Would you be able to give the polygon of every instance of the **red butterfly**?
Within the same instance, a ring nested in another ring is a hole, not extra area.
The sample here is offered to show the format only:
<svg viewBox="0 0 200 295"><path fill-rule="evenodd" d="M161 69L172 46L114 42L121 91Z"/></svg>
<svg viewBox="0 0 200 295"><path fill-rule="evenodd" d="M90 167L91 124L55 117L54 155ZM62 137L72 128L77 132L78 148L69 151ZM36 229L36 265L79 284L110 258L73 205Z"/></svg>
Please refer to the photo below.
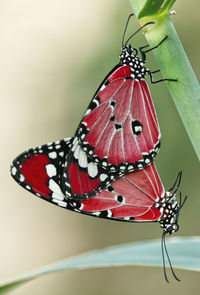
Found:
<svg viewBox="0 0 200 295"><path fill-rule="evenodd" d="M74 199L86 199L92 197L119 177L131 171L143 169L153 161L160 148L160 131L158 121L149 89L145 79L145 75L150 75L152 84L165 80L175 81L172 79L164 79L153 82L153 72L144 67L147 52L156 48L168 37L166 37L156 46L145 51L146 46L139 48L142 57L140 60L137 56L138 51L130 45L127 47L127 42L139 31L144 27L154 23L147 23L136 32L124 43L124 37L129 20L132 15L130 15L127 22L122 41L122 50L119 64L115 66L104 80L95 94L84 115L79 125L73 140L71 148L66 160L62 180L62 187L67 197Z"/></svg>
<svg viewBox="0 0 200 295"><path fill-rule="evenodd" d="M164 250L169 261L171 269L175 279L179 280L173 270L165 244L165 234L171 234L178 230L178 219L180 210L186 199L182 202L180 192L180 199L179 204L176 200L176 193L179 187L181 178L181 173L179 173L173 186L169 191L165 191L156 169L154 162L142 170L130 172L113 182L113 183L94 197L86 200L74 200L66 197L62 190L62 171L74 138L66 138L66 139L47 144L34 148L30 149L17 157L13 162L11 168L11 174L16 181L23 187L37 196L51 203L70 210L96 217L119 221L134 222L159 222L161 227L163 228L162 247L163 262L165 279L168 281L165 268Z"/></svg>
<svg viewBox="0 0 200 295"><path fill-rule="evenodd" d="M72 142L72 138L67 138L63 140L47 144L34 148L30 149L17 157L13 162L11 168L11 174L16 181L23 187L39 197L59 206L67 209L97 217L132 222L159 221L161 225L166 233L171 233L177 230L177 215L181 206L181 201L179 204L175 201L176 193L179 187L181 178L181 173L179 173L174 185L168 192L165 191L156 169L154 163L141 170L131 172L114 181L110 186L103 190L94 197L86 200L74 200L66 197L62 190L62 171L66 157L70 149ZM175 192L171 192L176 187Z"/></svg>

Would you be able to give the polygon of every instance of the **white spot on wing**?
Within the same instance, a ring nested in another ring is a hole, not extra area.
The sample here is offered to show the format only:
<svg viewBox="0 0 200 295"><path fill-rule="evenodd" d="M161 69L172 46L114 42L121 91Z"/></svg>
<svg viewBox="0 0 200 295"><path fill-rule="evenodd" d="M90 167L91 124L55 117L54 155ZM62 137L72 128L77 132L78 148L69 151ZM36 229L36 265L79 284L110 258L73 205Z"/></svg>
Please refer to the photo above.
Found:
<svg viewBox="0 0 200 295"><path fill-rule="evenodd" d="M100 180L102 181L106 181L105 180L108 176L105 174L101 174L100 176Z"/></svg>
<svg viewBox="0 0 200 295"><path fill-rule="evenodd" d="M60 199L62 196L64 199L64 196L61 190L59 185L52 179L50 179L49 182L49 188L53 193L55 199L55 195L57 199Z"/></svg>
<svg viewBox="0 0 200 295"><path fill-rule="evenodd" d="M137 132L142 131L142 127L140 126L135 126L135 132Z"/></svg>
<svg viewBox="0 0 200 295"><path fill-rule="evenodd" d="M25 179L24 175L20 174L20 179L19 177L20 182L23 182Z"/></svg>
<svg viewBox="0 0 200 295"><path fill-rule="evenodd" d="M17 170L16 167L13 166L11 170L12 175L16 175Z"/></svg>
<svg viewBox="0 0 200 295"><path fill-rule="evenodd" d="M107 214L108 212L107 217L112 217L112 213L111 210L107 210Z"/></svg>
<svg viewBox="0 0 200 295"><path fill-rule="evenodd" d="M146 158L148 159L145 159L145 163L147 164L150 163L150 159Z"/></svg>
<svg viewBox="0 0 200 295"><path fill-rule="evenodd" d="M105 90L106 85L105 87L105 84L103 84L100 90L100 93L104 88Z"/></svg>
<svg viewBox="0 0 200 295"><path fill-rule="evenodd" d="M130 221L130 217L123 217L123 219L128 221L129 219Z"/></svg>
<svg viewBox="0 0 200 295"><path fill-rule="evenodd" d="M53 193L52 196L52 198L63 201L64 199L64 195L62 195L62 196L55 193Z"/></svg>
<svg viewBox="0 0 200 295"><path fill-rule="evenodd" d="M74 152L77 147L78 143L78 139L76 136L73 141L72 148L71 150Z"/></svg>
<svg viewBox="0 0 200 295"><path fill-rule="evenodd" d="M142 164L138 164L138 168L143 168L143 165Z"/></svg>
<svg viewBox="0 0 200 295"><path fill-rule="evenodd" d="M99 216L101 212L99 211L95 211L97 212L90 212L90 214L97 216Z"/></svg>
<svg viewBox="0 0 200 295"><path fill-rule="evenodd" d="M80 158L79 157L80 146L78 145L75 150L74 153L75 160L76 159Z"/></svg>
<svg viewBox="0 0 200 295"><path fill-rule="evenodd" d="M121 170L125 170L126 167L125 166L121 166L120 169Z"/></svg>
<svg viewBox="0 0 200 295"><path fill-rule="evenodd" d="M78 161L79 165L83 168L86 168L88 165L87 156L85 152L81 149L80 149Z"/></svg>
<svg viewBox="0 0 200 295"><path fill-rule="evenodd" d="M71 140L70 136L69 138L64 138L64 141L67 142ZM57 143L56 141L56 144L60 142L59 140Z"/></svg>
<svg viewBox="0 0 200 295"><path fill-rule="evenodd" d="M94 178L95 177L96 177L98 173L98 169L96 163L91 162L89 163L88 164L88 170L89 176Z"/></svg>
<svg viewBox="0 0 200 295"><path fill-rule="evenodd" d="M66 207L67 205L67 203L63 201L58 200L53 198L52 201L56 203L61 207Z"/></svg>
<svg viewBox="0 0 200 295"><path fill-rule="evenodd" d="M54 151L55 152L51 152L47 155L51 158L54 159L57 157L57 153Z"/></svg>
<svg viewBox="0 0 200 295"><path fill-rule="evenodd" d="M91 111L91 109L87 109L86 113L85 111L85 116L87 116ZM81 130L80 129L80 131L81 131Z"/></svg>
<svg viewBox="0 0 200 295"><path fill-rule="evenodd" d="M64 184L70 188L71 187L69 183L68 182L64 182L66 183ZM66 177L66 176L65 175L65 177Z"/></svg>
<svg viewBox="0 0 200 295"><path fill-rule="evenodd" d="M46 170L49 177L51 177L56 176L57 172L56 168L53 164L49 164L47 165L46 166Z"/></svg>

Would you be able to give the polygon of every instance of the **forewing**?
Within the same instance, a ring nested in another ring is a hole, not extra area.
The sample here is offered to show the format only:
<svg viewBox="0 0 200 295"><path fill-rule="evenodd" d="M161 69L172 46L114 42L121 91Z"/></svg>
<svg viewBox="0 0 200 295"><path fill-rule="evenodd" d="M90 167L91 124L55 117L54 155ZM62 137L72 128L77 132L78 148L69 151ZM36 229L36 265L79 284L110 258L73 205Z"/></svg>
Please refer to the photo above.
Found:
<svg viewBox="0 0 200 295"><path fill-rule="evenodd" d="M77 137L73 139L72 148L69 152L67 159L70 160L65 162L64 171L62 181L62 188L64 193L67 197L72 199L77 200L87 199L95 196L102 188L107 186L115 180L119 175L115 172L109 172L101 167L99 164L89 158L86 153L82 148L79 143Z"/></svg>
<svg viewBox="0 0 200 295"><path fill-rule="evenodd" d="M78 137L89 156L99 162L102 167L113 167L116 171L120 170L124 171L124 166L129 171L142 169L152 162L159 149L160 143L160 131L154 107L148 87L145 80L134 80L131 76L130 66L122 66L113 72L106 82L102 86L94 98L85 114L77 132Z"/></svg>
<svg viewBox="0 0 200 295"><path fill-rule="evenodd" d="M152 162L158 151L160 146L160 131L152 99L147 85L145 80L134 80L131 76L131 67L126 65L116 67L104 82L103 82L90 104L79 126L75 135L71 150L67 158L66 165L63 176L63 186L70 197L76 199L83 199L92 197L98 192L105 188L114 180L126 173L144 168ZM73 161L77 167L74 170L78 171L84 168L87 175L91 175L87 165L91 162L96 163L96 175L98 175L92 185L90 184L77 194L77 190L73 188L72 178L70 174L72 168L67 165L72 165ZM107 175L106 181L101 182L100 175L103 174ZM80 164L84 158L84 167ZM108 178L112 172L112 178ZM79 153L80 159L76 158Z"/></svg>
<svg viewBox="0 0 200 295"><path fill-rule="evenodd" d="M50 143L37 147L28 150L17 157L13 162L11 166L11 174L16 181L23 187L39 197L43 198L48 201L55 203L60 206L66 206L66 202L63 201L65 197L62 191L61 186L61 181L62 171L64 166L64 162L69 151L70 146L72 141L70 137L63 140Z"/></svg>

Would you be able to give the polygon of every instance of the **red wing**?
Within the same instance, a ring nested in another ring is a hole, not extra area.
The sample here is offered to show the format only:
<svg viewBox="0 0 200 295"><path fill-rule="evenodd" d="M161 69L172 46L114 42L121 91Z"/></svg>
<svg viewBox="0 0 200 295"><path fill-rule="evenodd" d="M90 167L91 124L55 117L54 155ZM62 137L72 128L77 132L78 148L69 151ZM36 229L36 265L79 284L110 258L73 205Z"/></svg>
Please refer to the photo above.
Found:
<svg viewBox="0 0 200 295"><path fill-rule="evenodd" d="M110 218L115 220L132 221L156 221L162 216L162 212L158 209L157 204L160 198L164 197L165 192L161 181L154 165L153 163L143 170L131 172L115 181L111 186L101 192L93 198L79 202L81 205L77 204L81 213L85 213L91 215L104 218Z"/></svg>
<svg viewBox="0 0 200 295"><path fill-rule="evenodd" d="M74 138L72 144L72 148L69 152L67 159L71 160L65 162L64 171L62 178L62 188L65 195L69 198L76 200L80 200L87 199L96 195L101 190L102 186L105 187L114 181L119 175L115 173L110 172L102 168L98 163L94 162L88 157L86 153L79 144L77 138Z"/></svg>
<svg viewBox="0 0 200 295"><path fill-rule="evenodd" d="M63 169L66 165L66 159L73 141L73 138L68 138L63 140L47 144L39 147L33 148L19 155L13 162L11 168L11 174L18 183L26 189L39 196L51 202L57 200L56 194L59 195L59 203L64 205L66 205L67 201L65 203L64 198L72 198L71 191L75 199L80 199L81 195L83 199L89 198L86 192L91 189L93 192L93 196L99 192L99 184L108 185L116 178L115 174L108 174L100 167L95 163L91 162L87 163L87 168L84 168L85 162L88 159L82 150L82 156L74 154L78 159L74 158L67 166L68 177L70 178L70 185L69 181L62 184Z"/></svg>
<svg viewBox="0 0 200 295"><path fill-rule="evenodd" d="M149 90L145 80L134 80L131 76L131 67L126 65L115 68L105 81L102 84L90 104L78 128L72 144L71 151L67 157L64 171L62 179L62 185L67 196L76 199L84 199L92 197L98 192L107 187L114 180L126 173L144 168L152 162L160 147L160 131L155 111ZM91 176L88 166L90 162L94 163L96 171L96 177ZM78 175L80 182L77 189L77 184L73 182L74 175ZM101 181L100 175L104 173L107 177L106 181ZM112 178L108 178L112 172Z"/></svg>
<svg viewBox="0 0 200 295"><path fill-rule="evenodd" d="M34 148L28 150L17 157L13 162L11 166L11 174L13 177L20 185L34 194L50 202L54 202L60 206L66 207L66 202L63 201L65 197L63 193L60 185L62 172L64 166L64 162L69 150L72 140L71 138L66 138L66 139L47 144Z"/></svg>
<svg viewBox="0 0 200 295"><path fill-rule="evenodd" d="M94 197L87 200L73 200L65 196L61 184L61 178L64 161L68 152L72 141L69 139L68 139L31 149L17 157L13 162L11 168L11 173L14 179L23 187L37 196L43 199L61 207L77 212L97 217L106 218L114 220L127 221L131 222L154 221L158 220L162 214L160 210L156 207L158 201L164 194L164 189L155 167L153 163L144 169L139 171L131 172L115 181L107 189L102 191Z"/></svg>
<svg viewBox="0 0 200 295"><path fill-rule="evenodd" d="M113 72L102 86L90 104L77 131L77 135L83 146L91 158L99 162L104 168L111 167L117 171L124 171L124 166L129 171L142 169L152 162L159 149L160 142L160 131L153 103L148 87L145 80L134 80L131 76L131 67L126 65L120 67Z"/></svg>

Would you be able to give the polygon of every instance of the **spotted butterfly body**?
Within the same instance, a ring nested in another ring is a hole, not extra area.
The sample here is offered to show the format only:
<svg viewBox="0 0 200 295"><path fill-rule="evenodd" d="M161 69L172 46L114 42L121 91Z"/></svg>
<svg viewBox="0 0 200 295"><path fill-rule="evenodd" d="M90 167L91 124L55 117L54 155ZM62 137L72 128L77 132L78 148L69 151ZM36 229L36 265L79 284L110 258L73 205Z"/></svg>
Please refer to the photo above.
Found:
<svg viewBox="0 0 200 295"><path fill-rule="evenodd" d="M148 86L145 80L145 76L151 72L144 65L144 61L135 56L131 47L124 46L120 58L120 62L108 75L102 83L94 96L85 113L80 123L75 135L68 155L66 159L64 172L62 179L62 186L66 196L73 199L86 199L94 196L103 189L110 185L116 179L129 172L143 169L153 162L154 158L158 152L160 147L160 130L155 110ZM78 183L73 179L78 175Z"/></svg>
<svg viewBox="0 0 200 295"><path fill-rule="evenodd" d="M63 193L62 182L62 172L67 155L70 150L73 140L71 137L66 139L30 149L17 157L13 162L11 168L11 174L16 181L23 187L37 196L51 203L73 211L97 217L120 221L137 222L159 221L162 227L165 227L173 222L178 209L177 201L171 201L172 194L165 191L154 164L153 163L141 170L130 172L115 181L105 189L92 198L85 200L74 200L68 197Z"/></svg>

